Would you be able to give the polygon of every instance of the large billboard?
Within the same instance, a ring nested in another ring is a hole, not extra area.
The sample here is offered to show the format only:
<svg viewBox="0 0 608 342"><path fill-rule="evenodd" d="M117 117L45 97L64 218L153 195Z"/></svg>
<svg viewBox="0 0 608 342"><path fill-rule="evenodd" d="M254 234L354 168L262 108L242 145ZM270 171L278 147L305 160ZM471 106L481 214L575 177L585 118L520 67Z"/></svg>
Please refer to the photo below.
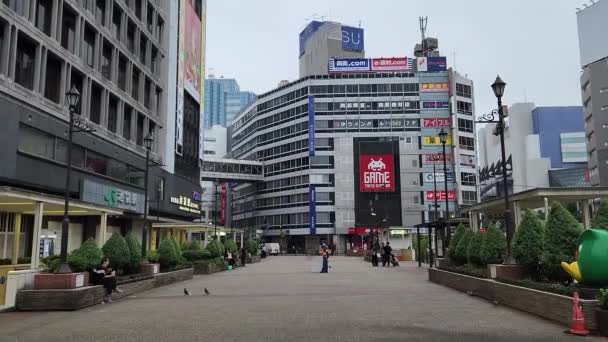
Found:
<svg viewBox="0 0 608 342"><path fill-rule="evenodd" d="M205 87L205 76L206 54L206 30L207 16L206 18L207 10L207 0L202 0L201 21L201 44L200 67L200 99L199 103L200 107L199 115L200 113L199 130L199 159L202 161L204 157L204 135L203 137L204 129L205 116L204 109L205 105L204 101Z"/></svg>
<svg viewBox="0 0 608 342"><path fill-rule="evenodd" d="M176 154L181 156L183 152L183 130L184 122L183 124L184 110L184 63L185 63L183 50L184 51L185 40L184 35L186 25L185 20L185 13L184 9L186 5L186 0L180 0L179 9L180 7L178 23L179 24L178 35L178 57L177 80L176 116L175 125L175 150Z"/></svg>
<svg viewBox="0 0 608 342"><path fill-rule="evenodd" d="M299 55L301 56L304 54L305 50L305 45L308 40L318 29L322 26L323 22L316 21L312 21L299 35Z"/></svg>
<svg viewBox="0 0 608 342"><path fill-rule="evenodd" d="M446 192L444 191L436 191L438 192L431 191L427 191L426 194L426 200L431 201L435 200L435 199L443 201L447 200L446 199ZM456 192L453 190L448 190L447 194L447 198L450 202L456 200Z"/></svg>
<svg viewBox="0 0 608 342"><path fill-rule="evenodd" d="M328 67L329 73L364 73L373 72L377 73L388 72L413 72L413 60L407 57L393 57L389 58L331 58L328 62Z"/></svg>
<svg viewBox="0 0 608 342"><path fill-rule="evenodd" d="M328 69L330 73L339 73L358 72L356 73L365 72L371 72L371 66L370 59L364 58L356 58L352 59L344 58L336 58L334 59L330 59Z"/></svg>
<svg viewBox="0 0 608 342"><path fill-rule="evenodd" d="M418 72L434 72L447 71L447 61L446 57L418 57L416 62Z"/></svg>
<svg viewBox="0 0 608 342"><path fill-rule="evenodd" d="M392 154L371 155L367 154L359 154L360 182L360 192L393 192L395 189L395 183L394 160Z"/></svg>
<svg viewBox="0 0 608 342"><path fill-rule="evenodd" d="M445 82L440 82L442 83L422 83L421 87L420 88L420 92L448 92L449 90L449 83Z"/></svg>
<svg viewBox="0 0 608 342"><path fill-rule="evenodd" d="M449 118L424 118L423 121L423 127L447 127L451 126L451 119Z"/></svg>
<svg viewBox="0 0 608 342"><path fill-rule="evenodd" d="M585 66L602 59L608 55L608 36L604 33L608 32L608 20L605 19L608 17L608 1L596 1L591 5L577 12L577 16L580 59L581 66Z"/></svg>
<svg viewBox="0 0 608 342"><path fill-rule="evenodd" d="M393 57L391 58L373 58L371 63L372 67L371 70L374 72L413 72L412 59L405 57Z"/></svg>
<svg viewBox="0 0 608 342"><path fill-rule="evenodd" d="M439 136L424 136L423 139L423 145L434 146L441 146L442 144L441 140ZM446 140L446 145L451 147L452 143L452 139L451 135L449 136L448 136Z"/></svg>
<svg viewBox="0 0 608 342"><path fill-rule="evenodd" d="M346 26L342 26L342 48L346 50L357 51L357 52L364 51L364 31L362 28L358 28Z"/></svg>
<svg viewBox="0 0 608 342"><path fill-rule="evenodd" d="M190 1L186 1L184 9L185 13L185 21L184 44L182 52L184 61L184 88L196 101L200 103L201 92L202 58L202 24L197 14Z"/></svg>

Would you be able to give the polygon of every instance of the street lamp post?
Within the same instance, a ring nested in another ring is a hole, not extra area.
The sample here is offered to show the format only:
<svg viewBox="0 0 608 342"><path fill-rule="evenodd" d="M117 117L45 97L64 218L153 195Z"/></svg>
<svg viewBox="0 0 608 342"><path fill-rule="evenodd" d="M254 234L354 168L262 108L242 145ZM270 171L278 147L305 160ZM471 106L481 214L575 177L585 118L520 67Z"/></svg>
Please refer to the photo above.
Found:
<svg viewBox="0 0 608 342"><path fill-rule="evenodd" d="M448 133L442 128L439 134L440 140L442 145L443 157L444 180L445 200L446 211L445 224L445 228L447 232L447 239L446 243L449 249L450 246L451 234L451 229L449 225L449 205L447 175L447 163L446 146L448 135Z"/></svg>
<svg viewBox="0 0 608 342"><path fill-rule="evenodd" d="M217 205L218 199L217 197L218 193L217 189L219 185L219 181L217 181L214 187L214 216L213 214L214 220L214 239L217 239L217 228L218 210Z"/></svg>
<svg viewBox="0 0 608 342"><path fill-rule="evenodd" d="M72 166L72 152L74 116L77 105L80 99L80 94L75 86L73 84L71 88L66 94L66 98L69 109L68 136L66 173L64 201L64 215L62 223L61 251L60 258L60 264L57 271L59 273L71 273L71 268L67 262L68 244L69 220L69 212L70 181Z"/></svg>
<svg viewBox="0 0 608 342"><path fill-rule="evenodd" d="M509 205L508 180L507 175L506 161L505 140L504 135L506 126L505 121L505 115L502 104L502 98L504 94L506 83L498 75L491 87L497 99L498 108L490 113L481 116L475 123L496 123L496 134L500 137L502 165L501 164L503 182L504 202L505 207L504 211L507 240L507 251L505 260L506 264L511 262L511 242L513 231L512 233L511 215ZM498 116L497 120L494 119Z"/></svg>
<svg viewBox="0 0 608 342"><path fill-rule="evenodd" d="M146 149L145 171L144 178L144 221L142 231L142 257L145 263L147 260L147 254L148 222L147 218L148 214L148 188L149 176L150 156L150 152L152 147L153 141L153 137L148 134L144 139L144 145Z"/></svg>

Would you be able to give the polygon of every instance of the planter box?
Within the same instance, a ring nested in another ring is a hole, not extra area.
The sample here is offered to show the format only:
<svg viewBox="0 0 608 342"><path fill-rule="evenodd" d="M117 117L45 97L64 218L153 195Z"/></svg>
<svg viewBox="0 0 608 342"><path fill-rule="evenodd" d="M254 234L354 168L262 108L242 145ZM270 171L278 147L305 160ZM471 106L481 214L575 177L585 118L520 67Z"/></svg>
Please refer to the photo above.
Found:
<svg viewBox="0 0 608 342"><path fill-rule="evenodd" d="M211 264L194 264L193 266L194 274L211 274L221 272L225 270L227 270L226 269L225 265L224 267L219 265Z"/></svg>
<svg viewBox="0 0 608 342"><path fill-rule="evenodd" d="M251 256L247 257L247 259L246 263L252 264L250 263L256 263L261 261L261 257L257 255L253 256Z"/></svg>
<svg viewBox="0 0 608 342"><path fill-rule="evenodd" d="M608 337L608 310L604 310L597 308L596 311L596 318L599 329L600 335Z"/></svg>
<svg viewBox="0 0 608 342"><path fill-rule="evenodd" d="M154 277L154 287L159 287L182 281L193 279L193 271L192 267L187 269L181 270L163 273L155 274Z"/></svg>
<svg viewBox="0 0 608 342"><path fill-rule="evenodd" d="M88 272L82 272L80 273L65 273L61 274L49 273L39 273L34 276L34 289L38 290L45 289L72 289L82 287L88 285L88 280L89 276Z"/></svg>
<svg viewBox="0 0 608 342"><path fill-rule="evenodd" d="M146 275L152 276L156 274L160 273L160 264L156 263L150 263L148 264L141 264L140 267L140 273L142 273Z"/></svg>
<svg viewBox="0 0 608 342"><path fill-rule="evenodd" d="M562 324L569 327L572 319L572 298L565 296L498 282L494 280L477 278L441 270L435 269L428 269L429 280L435 283L450 287L463 292L471 292L475 295L492 301L496 301L500 303ZM588 330L598 330L598 325L595 310L598 306L598 300L581 300L581 305L583 310Z"/></svg>
<svg viewBox="0 0 608 342"><path fill-rule="evenodd" d="M507 279L520 280L525 279L528 275L527 269L523 265L511 264L506 265L502 264L491 264L487 266L488 268L488 275L493 279Z"/></svg>
<svg viewBox="0 0 608 342"><path fill-rule="evenodd" d="M20 311L45 311L49 310L70 311L77 310L101 303L105 292L103 286L89 286L72 289L56 289L34 290L19 290L16 299L16 309Z"/></svg>

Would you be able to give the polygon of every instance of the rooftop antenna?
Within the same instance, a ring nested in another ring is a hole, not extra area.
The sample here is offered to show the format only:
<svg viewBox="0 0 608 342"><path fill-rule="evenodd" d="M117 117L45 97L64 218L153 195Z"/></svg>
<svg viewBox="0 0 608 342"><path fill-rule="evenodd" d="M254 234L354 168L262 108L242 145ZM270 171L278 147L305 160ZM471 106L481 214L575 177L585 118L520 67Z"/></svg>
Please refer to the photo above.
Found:
<svg viewBox="0 0 608 342"><path fill-rule="evenodd" d="M426 36L425 38L426 33L428 17L419 17L419 19L421 34L422 52L424 57L427 57L428 54L425 46L425 42Z"/></svg>
<svg viewBox="0 0 608 342"><path fill-rule="evenodd" d="M362 20L359 20L358 23L358 27L361 28L362 22Z"/></svg>

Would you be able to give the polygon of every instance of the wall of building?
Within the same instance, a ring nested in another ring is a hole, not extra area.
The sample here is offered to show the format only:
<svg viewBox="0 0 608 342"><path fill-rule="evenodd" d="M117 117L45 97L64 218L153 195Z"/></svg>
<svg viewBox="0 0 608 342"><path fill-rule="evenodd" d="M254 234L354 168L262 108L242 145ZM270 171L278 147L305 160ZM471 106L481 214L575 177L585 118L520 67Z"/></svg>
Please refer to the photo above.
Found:
<svg viewBox="0 0 608 342"><path fill-rule="evenodd" d="M560 134L565 133L585 132L583 113L583 108L580 106L570 106L568 107L537 107L532 110L533 128L533 133L539 135L540 154L544 157L550 159L552 169L579 167L587 163L568 163L562 161L561 141Z"/></svg>

